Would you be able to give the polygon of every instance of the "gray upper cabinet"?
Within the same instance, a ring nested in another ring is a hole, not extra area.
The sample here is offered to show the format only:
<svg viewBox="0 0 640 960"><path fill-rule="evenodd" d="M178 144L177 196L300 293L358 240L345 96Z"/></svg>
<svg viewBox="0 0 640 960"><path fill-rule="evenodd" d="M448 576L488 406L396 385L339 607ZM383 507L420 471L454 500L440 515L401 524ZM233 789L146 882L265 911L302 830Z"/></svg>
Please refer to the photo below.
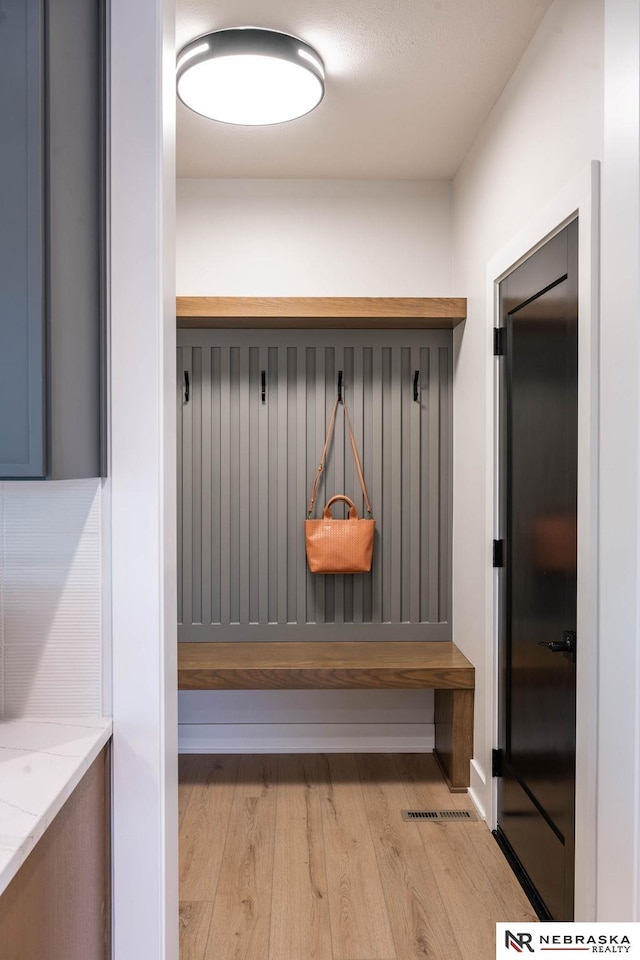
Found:
<svg viewBox="0 0 640 960"><path fill-rule="evenodd" d="M11 0L3 5L0 21L0 170L0 470L3 476L43 476L45 471L44 350L45 345L44 314L44 239L43 92L43 21L39 3Z"/></svg>
<svg viewBox="0 0 640 960"><path fill-rule="evenodd" d="M101 37L102 18L100 0L2 0L0 14L0 478L68 479L101 475L101 368L100 355L103 284L102 193L103 115Z"/></svg>

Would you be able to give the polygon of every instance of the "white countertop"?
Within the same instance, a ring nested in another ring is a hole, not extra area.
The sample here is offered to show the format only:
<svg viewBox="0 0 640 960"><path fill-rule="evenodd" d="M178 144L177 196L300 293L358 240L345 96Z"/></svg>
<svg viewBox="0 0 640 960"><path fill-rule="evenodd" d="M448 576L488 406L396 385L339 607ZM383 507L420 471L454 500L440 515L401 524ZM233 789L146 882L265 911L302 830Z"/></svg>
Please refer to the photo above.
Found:
<svg viewBox="0 0 640 960"><path fill-rule="evenodd" d="M112 723L110 718L77 718L28 718L0 721L0 894L4 890L111 736Z"/></svg>

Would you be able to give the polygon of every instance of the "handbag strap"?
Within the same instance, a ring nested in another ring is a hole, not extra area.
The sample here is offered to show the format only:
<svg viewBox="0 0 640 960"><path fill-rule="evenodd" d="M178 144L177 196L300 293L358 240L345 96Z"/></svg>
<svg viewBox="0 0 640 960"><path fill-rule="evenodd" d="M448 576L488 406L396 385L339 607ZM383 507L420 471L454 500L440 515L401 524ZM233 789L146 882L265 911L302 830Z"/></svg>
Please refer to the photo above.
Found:
<svg viewBox="0 0 640 960"><path fill-rule="evenodd" d="M347 429L367 511L372 517L372 511L367 492L362 469L352 428L345 400L336 398L330 418L325 441L312 489L308 510L308 517L310 517L313 511L321 475L323 471L329 444L334 431L338 404L342 401Z"/></svg>

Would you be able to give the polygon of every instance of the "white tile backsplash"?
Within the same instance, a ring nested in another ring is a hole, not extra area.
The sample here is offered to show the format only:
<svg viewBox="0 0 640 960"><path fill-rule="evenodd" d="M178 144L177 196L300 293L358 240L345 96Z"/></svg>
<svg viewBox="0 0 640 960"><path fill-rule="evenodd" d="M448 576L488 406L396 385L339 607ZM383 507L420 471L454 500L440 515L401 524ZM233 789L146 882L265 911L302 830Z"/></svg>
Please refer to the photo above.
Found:
<svg viewBox="0 0 640 960"><path fill-rule="evenodd" d="M3 574L4 566L4 490L5 484L0 481L0 718L5 717L4 689L5 685L4 678L4 634L5 630L4 625L4 580Z"/></svg>
<svg viewBox="0 0 640 960"><path fill-rule="evenodd" d="M101 564L101 483L99 479L57 482L0 482L0 715L5 717L101 715L102 709Z"/></svg>

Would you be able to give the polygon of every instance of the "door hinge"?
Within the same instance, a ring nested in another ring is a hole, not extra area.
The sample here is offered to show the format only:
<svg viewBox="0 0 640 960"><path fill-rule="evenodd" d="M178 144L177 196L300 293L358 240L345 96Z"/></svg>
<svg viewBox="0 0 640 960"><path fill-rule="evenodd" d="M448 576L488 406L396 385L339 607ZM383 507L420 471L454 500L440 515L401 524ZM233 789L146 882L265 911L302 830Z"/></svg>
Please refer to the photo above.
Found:
<svg viewBox="0 0 640 960"><path fill-rule="evenodd" d="M504 566L504 540L493 540L493 568L500 568Z"/></svg>
<svg viewBox="0 0 640 960"><path fill-rule="evenodd" d="M492 777L494 778L503 776L503 750L494 748L492 751Z"/></svg>
<svg viewBox="0 0 640 960"><path fill-rule="evenodd" d="M494 330L494 346L493 348L494 356L503 356L505 353L505 327L496 327Z"/></svg>

